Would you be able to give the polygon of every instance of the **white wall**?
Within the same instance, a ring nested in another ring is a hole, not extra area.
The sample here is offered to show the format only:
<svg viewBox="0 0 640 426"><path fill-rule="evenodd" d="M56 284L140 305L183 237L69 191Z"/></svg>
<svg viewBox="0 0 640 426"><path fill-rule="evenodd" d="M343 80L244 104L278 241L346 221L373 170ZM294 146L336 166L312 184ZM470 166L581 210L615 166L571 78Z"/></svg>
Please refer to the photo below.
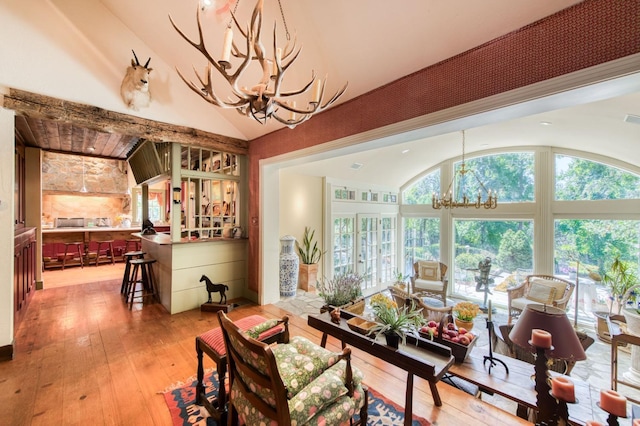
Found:
<svg viewBox="0 0 640 426"><path fill-rule="evenodd" d="M319 249L324 252L322 237L324 233L323 224L323 177L309 176L290 173L285 170L280 170L280 232L280 236L293 235L299 244L303 237L305 226L315 231L314 240L318 242ZM318 277L320 280L323 262L321 258Z"/></svg>
<svg viewBox="0 0 640 426"><path fill-rule="evenodd" d="M14 166L15 151L14 140L14 125L15 117L13 112L0 108L0 235L4 244L0 244L0 294L0 347L12 344L14 338L13 331L13 319L14 306L13 285L14 265L13 261L14 251L13 239L14 229L14 181L15 177Z"/></svg>

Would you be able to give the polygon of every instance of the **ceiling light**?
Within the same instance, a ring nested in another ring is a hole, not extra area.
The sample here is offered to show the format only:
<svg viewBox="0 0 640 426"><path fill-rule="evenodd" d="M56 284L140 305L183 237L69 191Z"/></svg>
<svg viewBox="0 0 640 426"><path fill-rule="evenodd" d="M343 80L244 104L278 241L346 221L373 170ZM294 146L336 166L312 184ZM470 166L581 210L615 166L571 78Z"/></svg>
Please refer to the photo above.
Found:
<svg viewBox="0 0 640 426"><path fill-rule="evenodd" d="M354 170L358 170L364 165L361 163L356 163L358 162L354 163L349 167Z"/></svg>
<svg viewBox="0 0 640 426"><path fill-rule="evenodd" d="M541 121L539 124L543 126L550 126L554 123L547 121Z"/></svg>
<svg viewBox="0 0 640 426"><path fill-rule="evenodd" d="M453 178L448 187L446 192L441 197L437 197L435 191L432 196L432 206L434 209L463 207L465 208L470 207L490 209L495 209L497 206L497 192L488 190L480 180L476 172L471 169L466 169L465 164L465 132L463 129L462 134L462 160L460 168L455 171ZM478 191L476 202L471 202L466 192L467 180L467 173L471 173L478 183L480 188ZM457 179L457 184L455 192L453 192L454 183ZM484 200L482 199L483 193L487 196Z"/></svg>
<svg viewBox="0 0 640 426"><path fill-rule="evenodd" d="M402 154L406 154L406 153L410 152L410 149L405 149L401 151Z"/></svg>
<svg viewBox="0 0 640 426"><path fill-rule="evenodd" d="M87 193L88 191L85 185L85 166L84 157L82 157L82 186L80 190L81 193Z"/></svg>
<svg viewBox="0 0 640 426"><path fill-rule="evenodd" d="M636 124L640 124L640 116L628 114L625 117L624 121L630 123Z"/></svg>
<svg viewBox="0 0 640 426"><path fill-rule="evenodd" d="M201 0L200 3L200 7L203 11L211 7L213 3L213 0Z"/></svg>
<svg viewBox="0 0 640 426"><path fill-rule="evenodd" d="M243 29L236 19L236 12L240 0L236 3L224 35L222 53L218 58L205 47L199 7L197 13L199 40L195 42L188 38L176 25L170 16L171 23L176 30L188 43L201 52L208 62L204 77L196 72L198 84L188 81L178 69L178 74L189 87L206 101L221 108L236 109L240 114L253 118L262 124L272 118L292 128L331 105L346 91L347 83L328 100L323 103L325 88L327 77L322 80L318 79L313 71L310 81L297 90L285 91L282 86L285 73L301 53L301 47L296 50L296 39L290 44L290 37L282 6L278 0L287 42L284 48L278 47L275 23L273 33L274 39L271 53L261 41L264 0L258 0L253 12L250 25ZM213 89L213 75L216 71L226 79L232 96L224 101ZM246 86L239 80L251 65L259 66L257 74L261 76L257 81L252 81ZM233 22L242 42L236 44L232 28ZM304 96L309 90L312 96Z"/></svg>

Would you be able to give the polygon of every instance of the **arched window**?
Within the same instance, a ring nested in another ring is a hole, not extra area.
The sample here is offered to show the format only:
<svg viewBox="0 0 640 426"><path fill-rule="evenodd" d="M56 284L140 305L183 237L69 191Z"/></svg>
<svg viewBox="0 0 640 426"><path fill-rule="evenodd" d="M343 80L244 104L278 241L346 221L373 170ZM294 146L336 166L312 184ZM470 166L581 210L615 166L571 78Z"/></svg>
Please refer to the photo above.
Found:
<svg viewBox="0 0 640 426"><path fill-rule="evenodd" d="M570 201L578 200L631 199L640 199L640 176L609 165L581 158L557 154L555 158L555 200Z"/></svg>
<svg viewBox="0 0 640 426"><path fill-rule="evenodd" d="M431 204L433 192L440 193L440 169L437 170L428 174L405 190L402 194L403 199L402 200L403 204L415 205L418 204Z"/></svg>
<svg viewBox="0 0 640 426"><path fill-rule="evenodd" d="M595 279L609 272L614 259L619 258L636 276L640 276L640 169L588 153L570 152L550 147L536 147L526 151L498 153L467 159L465 167L476 172L480 181L489 189L498 189L498 207L492 210L469 208L460 208L435 210L431 206L432 193L446 191L449 182L440 182L440 176L450 175L461 166L461 161L446 160L422 179L404 188L401 209L404 239L403 268L411 261L426 257L437 258L449 265L449 286L452 295L482 302L485 293L477 290L476 281L478 262L488 256L492 260L490 297L494 303L506 305L506 289L515 286L529 273L552 274L580 284L580 292L586 294L579 300L578 315L588 320L594 311L608 310L609 288ZM569 315L573 318L575 301L569 303ZM478 183L476 187L467 189L468 193L478 192Z"/></svg>

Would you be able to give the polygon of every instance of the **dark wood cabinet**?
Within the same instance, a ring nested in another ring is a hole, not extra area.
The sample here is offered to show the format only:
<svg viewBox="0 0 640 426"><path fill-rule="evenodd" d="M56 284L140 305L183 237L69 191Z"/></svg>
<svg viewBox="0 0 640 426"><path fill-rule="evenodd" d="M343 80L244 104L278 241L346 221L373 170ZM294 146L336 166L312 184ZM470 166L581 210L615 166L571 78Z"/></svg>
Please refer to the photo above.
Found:
<svg viewBox="0 0 640 426"><path fill-rule="evenodd" d="M14 329L18 328L19 324L23 318L28 304L36 290L36 228L21 228L15 230L14 239Z"/></svg>

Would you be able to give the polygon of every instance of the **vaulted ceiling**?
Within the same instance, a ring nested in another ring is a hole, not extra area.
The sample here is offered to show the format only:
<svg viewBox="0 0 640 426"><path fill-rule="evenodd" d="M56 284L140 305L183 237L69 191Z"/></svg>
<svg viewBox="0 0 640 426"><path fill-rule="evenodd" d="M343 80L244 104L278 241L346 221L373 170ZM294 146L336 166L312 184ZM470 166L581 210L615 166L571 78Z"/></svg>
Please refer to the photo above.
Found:
<svg viewBox="0 0 640 426"><path fill-rule="evenodd" d="M339 102L347 101L407 75L485 43L580 2L580 0L541 0L537 1L485 0L481 2L420 0L393 2L378 0L349 0L298 1L281 0L288 28L304 48L299 59L287 73L288 82L296 87L307 81L313 69L320 76L329 75L328 90L332 92L348 82L348 90ZM98 65L106 68L111 86L118 85L134 49L142 62L151 57L151 86L155 104L146 111L130 111L120 105L112 109L148 118L155 109L163 108L160 119L231 137L250 140L283 127L276 123L262 125L231 110L223 110L206 103L187 88L177 75L175 68L194 78L192 67L202 72L206 63L203 57L180 38L169 22L169 15L191 37L197 38L196 12L199 0L84 0L50 0L50 4L87 51L87 57L100 59ZM639 114L636 98L625 98L619 104L615 101L553 112L517 121L499 124L469 132L468 149L472 151L510 146L550 144L603 151L602 135L613 134L637 140L640 126L616 128L602 127L596 132L577 132L575 126L594 124L624 126L624 114ZM424 153L424 141L418 140L380 151L359 152L323 163L306 164L305 173L326 173L328 169L342 177L375 182L381 179L379 170L402 164L391 172L393 184L404 182L425 166L425 157L430 164L460 154L459 136L451 134L429 143L429 156ZM27 144L58 151L123 158L140 136L90 130L70 123L53 122L40 118L18 117L16 124L17 133ZM229 16L215 12L224 6L227 0L216 0L213 7L204 11L202 18L207 45L214 53L220 49L223 31ZM274 0L265 0L265 33L270 33L275 21L281 42L284 38L278 3ZM255 2L251 0L241 0L237 10L238 22L247 22ZM354 162L366 163L357 176L347 169ZM625 149L623 144L605 148L618 155ZM554 121L554 126L541 128L539 121ZM555 137L548 136L550 129L560 131ZM91 105L90 98L78 100ZM271 47L269 35L264 45ZM119 86L112 89L117 98ZM408 148L411 155L400 154ZM78 58L82 64L90 60ZM639 165L640 158L632 158Z"/></svg>

